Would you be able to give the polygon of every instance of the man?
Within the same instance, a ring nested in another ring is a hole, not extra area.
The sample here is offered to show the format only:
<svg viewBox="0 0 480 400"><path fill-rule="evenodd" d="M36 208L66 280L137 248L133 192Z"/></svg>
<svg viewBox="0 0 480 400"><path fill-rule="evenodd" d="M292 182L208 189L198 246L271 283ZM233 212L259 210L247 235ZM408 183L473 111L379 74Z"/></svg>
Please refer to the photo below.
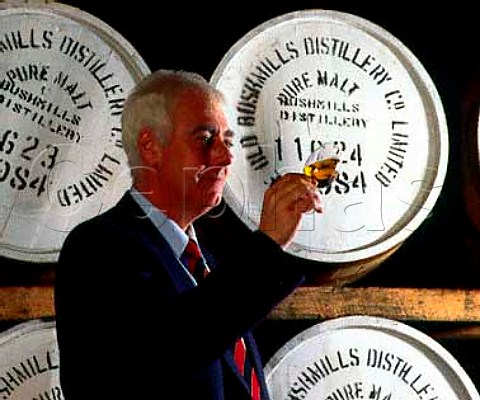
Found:
<svg viewBox="0 0 480 400"><path fill-rule="evenodd" d="M199 76L191 73L159 70L140 82L127 99L122 118L123 143L132 172L133 186L113 208L73 229L66 239L59 258L55 290L56 318L60 363L60 378L66 400L131 399L268 399L260 358L250 331L280 301L302 282L303 275L295 266L294 258L281 250L293 239L303 213L322 210L321 198L314 184L300 174L289 174L279 179L266 191L259 230L250 234L247 252L232 244L229 249L240 249L217 265L206 249L201 249L208 268L201 277L196 277L182 257L190 238L197 241L194 222L219 204L233 158L230 149L235 139L227 120L222 95Z"/></svg>

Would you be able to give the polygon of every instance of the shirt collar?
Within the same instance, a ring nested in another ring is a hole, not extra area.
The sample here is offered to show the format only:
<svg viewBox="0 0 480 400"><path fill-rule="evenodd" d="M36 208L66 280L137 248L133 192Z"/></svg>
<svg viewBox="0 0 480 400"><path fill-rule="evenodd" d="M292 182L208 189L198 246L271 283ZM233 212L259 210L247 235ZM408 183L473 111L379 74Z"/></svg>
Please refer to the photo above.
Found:
<svg viewBox="0 0 480 400"><path fill-rule="evenodd" d="M142 209L168 243L177 257L180 257L183 253L190 237L197 242L196 234L193 226L191 224L187 229L187 231L182 230L176 222L169 218L159 209L150 202L144 195L139 192L136 188L133 187L129 190L133 198Z"/></svg>

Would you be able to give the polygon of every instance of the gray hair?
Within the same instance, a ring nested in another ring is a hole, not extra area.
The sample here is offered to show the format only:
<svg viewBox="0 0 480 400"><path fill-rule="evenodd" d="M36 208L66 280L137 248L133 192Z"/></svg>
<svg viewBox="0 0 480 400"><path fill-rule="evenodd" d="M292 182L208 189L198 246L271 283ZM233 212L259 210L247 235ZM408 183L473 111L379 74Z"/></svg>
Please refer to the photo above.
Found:
<svg viewBox="0 0 480 400"><path fill-rule="evenodd" d="M173 129L171 115L182 93L188 89L198 90L220 101L224 100L223 95L204 78L200 75L192 72L168 70L157 70L140 81L130 93L124 105L122 116L122 137L123 147L126 153L131 171L134 178L136 169L141 166L141 162L137 147L137 138L141 129L147 127L153 130L158 141L162 144L168 144Z"/></svg>

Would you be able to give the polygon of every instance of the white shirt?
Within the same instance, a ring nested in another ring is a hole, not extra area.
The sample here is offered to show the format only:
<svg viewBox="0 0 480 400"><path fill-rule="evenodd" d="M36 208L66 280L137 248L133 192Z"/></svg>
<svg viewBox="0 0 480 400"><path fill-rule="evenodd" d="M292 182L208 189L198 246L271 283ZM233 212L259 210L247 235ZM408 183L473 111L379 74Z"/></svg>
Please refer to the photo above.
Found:
<svg viewBox="0 0 480 400"><path fill-rule="evenodd" d="M143 195L136 189L133 186L130 190L132 197L145 213L165 239L172 249L174 253L179 260L185 249L190 238L197 242L196 234L193 226L191 225L188 227L186 232L174 221L166 216L162 211L155 206ZM195 280L181 261L180 263L195 284Z"/></svg>

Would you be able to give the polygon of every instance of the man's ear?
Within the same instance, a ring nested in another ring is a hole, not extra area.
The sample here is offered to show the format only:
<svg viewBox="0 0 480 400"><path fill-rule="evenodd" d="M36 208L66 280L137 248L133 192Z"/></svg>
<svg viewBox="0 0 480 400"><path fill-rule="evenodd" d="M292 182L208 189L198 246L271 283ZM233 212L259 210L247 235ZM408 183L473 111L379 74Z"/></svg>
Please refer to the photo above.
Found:
<svg viewBox="0 0 480 400"><path fill-rule="evenodd" d="M151 128L142 128L138 135L137 142L137 146L139 154L142 160L145 165L153 166L159 162L161 158L161 146L156 138L154 133Z"/></svg>

